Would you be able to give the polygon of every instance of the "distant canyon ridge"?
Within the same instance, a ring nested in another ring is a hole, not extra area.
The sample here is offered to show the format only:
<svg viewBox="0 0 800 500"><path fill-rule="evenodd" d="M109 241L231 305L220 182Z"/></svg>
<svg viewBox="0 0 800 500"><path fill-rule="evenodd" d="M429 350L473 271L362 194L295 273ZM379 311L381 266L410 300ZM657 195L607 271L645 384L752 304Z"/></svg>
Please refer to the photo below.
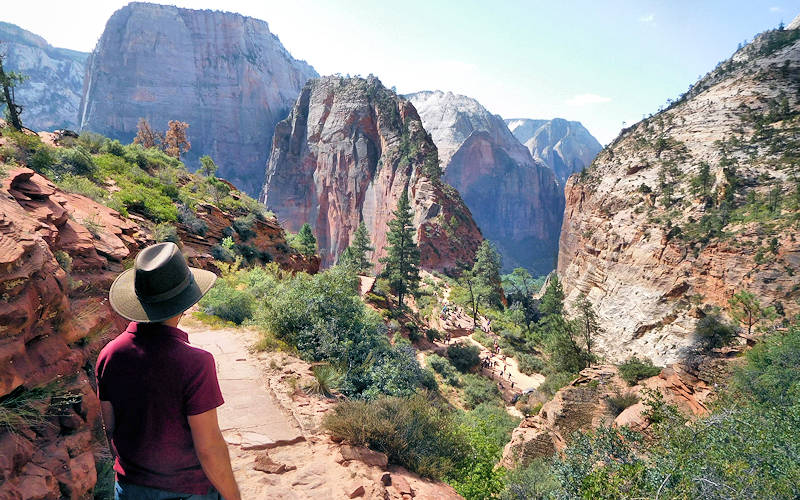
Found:
<svg viewBox="0 0 800 500"><path fill-rule="evenodd" d="M374 245L381 245L377 220L385 224L386 214L369 211L375 208L359 199L336 205L331 200L352 195L354 186L339 182L329 187L327 199L304 196L305 209L297 210L296 191L302 187L277 182L288 174L287 151L281 149L286 129L275 129L281 120L298 120L291 114L302 108L306 82L319 76L312 66L291 56L265 22L237 14L134 2L113 13L92 54L51 47L44 39L11 24L0 23L0 37L7 45L6 68L27 74L31 79L19 87L18 99L24 107L23 122L37 131L61 128L92 131L128 143L134 138L139 118L146 118L155 129L164 129L171 119L187 122L191 149L183 158L190 168L197 168L201 156L210 155L219 167L218 174L248 193L263 198L291 230L309 221L314 226L325 265L335 261L361 220L369 223ZM601 147L580 123L563 120L504 119L487 111L477 100L434 90L407 95L404 105L420 117L425 131L430 134L446 184L455 187L471 215L467 218L500 249L506 271L521 265L540 275L555 268L564 204L563 188L568 176L586 167ZM338 175L353 178L370 178L374 167L355 149L341 152ZM383 130L365 136L377 140L375 158L380 159L386 146L377 139L387 132ZM363 143L363 137L337 138L355 147ZM343 108L362 106L361 97L340 104ZM296 163L296 177L310 166ZM449 255L441 261L456 265ZM330 102L321 105L330 112Z"/></svg>

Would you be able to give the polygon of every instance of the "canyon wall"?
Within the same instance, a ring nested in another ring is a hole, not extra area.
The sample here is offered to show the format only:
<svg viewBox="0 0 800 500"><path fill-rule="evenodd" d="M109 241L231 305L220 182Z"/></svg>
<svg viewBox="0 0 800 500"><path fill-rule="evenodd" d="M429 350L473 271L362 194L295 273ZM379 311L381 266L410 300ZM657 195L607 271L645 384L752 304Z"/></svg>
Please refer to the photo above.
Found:
<svg viewBox="0 0 800 500"><path fill-rule="evenodd" d="M78 125L78 110L81 98L83 80L88 53L53 47L41 37L9 23L0 22L0 39L3 49L3 64L5 71L21 72L28 79L15 87L15 97L17 104L23 107L21 118L24 126L34 130L76 129ZM5 109L5 105L0 105L0 112Z"/></svg>
<svg viewBox="0 0 800 500"><path fill-rule="evenodd" d="M516 138L528 148L534 158L552 169L559 183L563 186L570 175L581 171L589 165L602 148L600 144L580 122L557 118L548 120L523 119L505 119L506 124Z"/></svg>
<svg viewBox="0 0 800 500"><path fill-rule="evenodd" d="M364 221L376 249L373 261L385 255L387 224L402 192L407 190L412 206L423 268L454 271L460 264L471 263L482 236L456 189L441 182L436 147L425 130L413 105L386 88L375 77L359 78L327 77L310 81L302 90L289 117L277 124L261 199L274 211L288 230L296 231L307 221L313 227L323 265L332 265L348 244L360 222Z"/></svg>
<svg viewBox="0 0 800 500"><path fill-rule="evenodd" d="M169 120L179 120L189 123L188 136L192 149L184 156L189 167L197 167L199 156L210 155L219 167L218 173L249 194L258 194L275 124L286 116L304 82L317 74L310 65L293 58L269 30L266 22L236 14L217 11L185 9L169 6L133 2L115 12L108 21L104 32L88 61L79 115L80 128L129 143L135 135L139 118L146 118L154 128L164 130Z"/></svg>
<svg viewBox="0 0 800 500"><path fill-rule="evenodd" d="M726 310L733 293L744 290L752 292L764 307L773 306L779 319L800 313L800 243L797 239L797 219L800 202L797 161L800 144L800 29L765 32L721 64L663 111L626 129L582 174L571 177L566 186L566 206L557 267L570 303L584 292L594 304L605 332L598 338L600 351L611 361L620 361L632 354L646 355L661 365L682 358L696 343L694 332L697 321L717 307Z"/></svg>
<svg viewBox="0 0 800 500"><path fill-rule="evenodd" d="M426 129L430 134L439 151L440 164L444 170L444 180L459 191L485 237L494 243L502 255L504 271L509 271L516 267L525 267L537 274L547 274L555 268L558 235L560 229L564 205L563 194L551 171L542 164L533 160L529 152L511 133L500 116L491 114L477 101L465 96L437 91L425 91L407 95L417 109Z"/></svg>

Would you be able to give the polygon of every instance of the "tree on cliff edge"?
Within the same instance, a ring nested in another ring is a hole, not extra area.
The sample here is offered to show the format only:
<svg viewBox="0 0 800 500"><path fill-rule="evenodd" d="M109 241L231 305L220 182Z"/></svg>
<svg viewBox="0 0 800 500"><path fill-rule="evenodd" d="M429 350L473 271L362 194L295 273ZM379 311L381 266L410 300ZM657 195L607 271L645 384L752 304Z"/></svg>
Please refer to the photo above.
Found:
<svg viewBox="0 0 800 500"><path fill-rule="evenodd" d="M357 274L366 274L375 266L366 255L374 251L374 247L372 247L369 234L364 222L362 221L355 232L351 243L342 254L340 258L340 262L351 267Z"/></svg>
<svg viewBox="0 0 800 500"><path fill-rule="evenodd" d="M9 121L14 129L21 131L22 127L21 121L19 117L23 108L15 102L14 95L14 89L16 85L26 80L28 77L16 72L6 72L3 67L3 59L4 55L0 52L0 86L2 86L2 94L0 94L0 104L6 104L6 114Z"/></svg>
<svg viewBox="0 0 800 500"><path fill-rule="evenodd" d="M145 148L161 147L164 139L163 133L160 132L152 128L148 120L144 118L140 118L137 124L137 133L134 139L134 144L139 144Z"/></svg>
<svg viewBox="0 0 800 500"><path fill-rule="evenodd" d="M420 250L413 239L415 229L413 225L413 217L407 193L405 190L399 199L397 207L393 214L393 219L388 222L389 230L387 234L388 244L385 248L387 255L379 261L386 265L382 275L388 279L391 287L398 297L398 304L402 310L404 295L417 289L419 281Z"/></svg>
<svg viewBox="0 0 800 500"><path fill-rule="evenodd" d="M168 155L180 160L180 155L190 150L191 144L187 137L186 130L190 127L188 123L175 120L170 120L168 123L168 128L164 138L164 152Z"/></svg>
<svg viewBox="0 0 800 500"><path fill-rule="evenodd" d="M302 254L309 257L315 255L317 248L317 242L313 234L311 227L309 223L304 223L296 236L298 248Z"/></svg>

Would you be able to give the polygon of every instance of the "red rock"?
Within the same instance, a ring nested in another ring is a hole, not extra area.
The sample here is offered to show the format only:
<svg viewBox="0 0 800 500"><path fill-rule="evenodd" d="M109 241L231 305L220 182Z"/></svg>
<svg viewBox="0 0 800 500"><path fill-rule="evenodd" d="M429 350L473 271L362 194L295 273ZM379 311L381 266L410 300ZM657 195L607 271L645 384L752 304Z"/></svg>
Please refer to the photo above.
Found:
<svg viewBox="0 0 800 500"><path fill-rule="evenodd" d="M29 462L21 471L21 474L18 480L19 488L19 494L23 500L52 500L59 499L61 495L58 482L50 471Z"/></svg>
<svg viewBox="0 0 800 500"><path fill-rule="evenodd" d="M408 495L413 497L414 493L407 479L401 475L397 474L391 474L391 485L396 491L402 495Z"/></svg>
<svg viewBox="0 0 800 500"><path fill-rule="evenodd" d="M279 463L274 461L267 452L262 452L256 456L253 468L256 470L272 474L281 474L288 471L295 470L297 466Z"/></svg>
<svg viewBox="0 0 800 500"><path fill-rule="evenodd" d="M365 495L365 489L363 485L360 485L349 494L349 498L354 498L361 497Z"/></svg>
<svg viewBox="0 0 800 500"><path fill-rule="evenodd" d="M384 468L388 465L388 458L385 454L368 449L368 448L345 445L340 447L340 460L336 460L340 462L355 460L360 461L368 465Z"/></svg>
<svg viewBox="0 0 800 500"><path fill-rule="evenodd" d="M26 439L16 434L6 432L0 435L0 480L5 480L12 477L14 471L30 460L34 453L34 447L32 443Z"/></svg>

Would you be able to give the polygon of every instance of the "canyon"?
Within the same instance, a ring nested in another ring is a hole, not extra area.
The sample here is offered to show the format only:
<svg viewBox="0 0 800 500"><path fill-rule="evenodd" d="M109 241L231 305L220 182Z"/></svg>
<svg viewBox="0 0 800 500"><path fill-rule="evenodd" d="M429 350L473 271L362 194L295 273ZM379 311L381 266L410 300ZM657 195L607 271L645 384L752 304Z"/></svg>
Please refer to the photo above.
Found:
<svg viewBox="0 0 800 500"><path fill-rule="evenodd" d="M539 162L533 160L530 153L512 134L501 117L491 114L477 101L468 97L439 91L426 91L407 95L419 113L426 131L430 134L439 152L439 160L444 172L443 180L458 190L474 217L484 236L495 244L503 258L503 267L507 272L516 267L525 267L537 274L548 274L555 266L558 236L564 205L563 194L551 170Z"/></svg>

